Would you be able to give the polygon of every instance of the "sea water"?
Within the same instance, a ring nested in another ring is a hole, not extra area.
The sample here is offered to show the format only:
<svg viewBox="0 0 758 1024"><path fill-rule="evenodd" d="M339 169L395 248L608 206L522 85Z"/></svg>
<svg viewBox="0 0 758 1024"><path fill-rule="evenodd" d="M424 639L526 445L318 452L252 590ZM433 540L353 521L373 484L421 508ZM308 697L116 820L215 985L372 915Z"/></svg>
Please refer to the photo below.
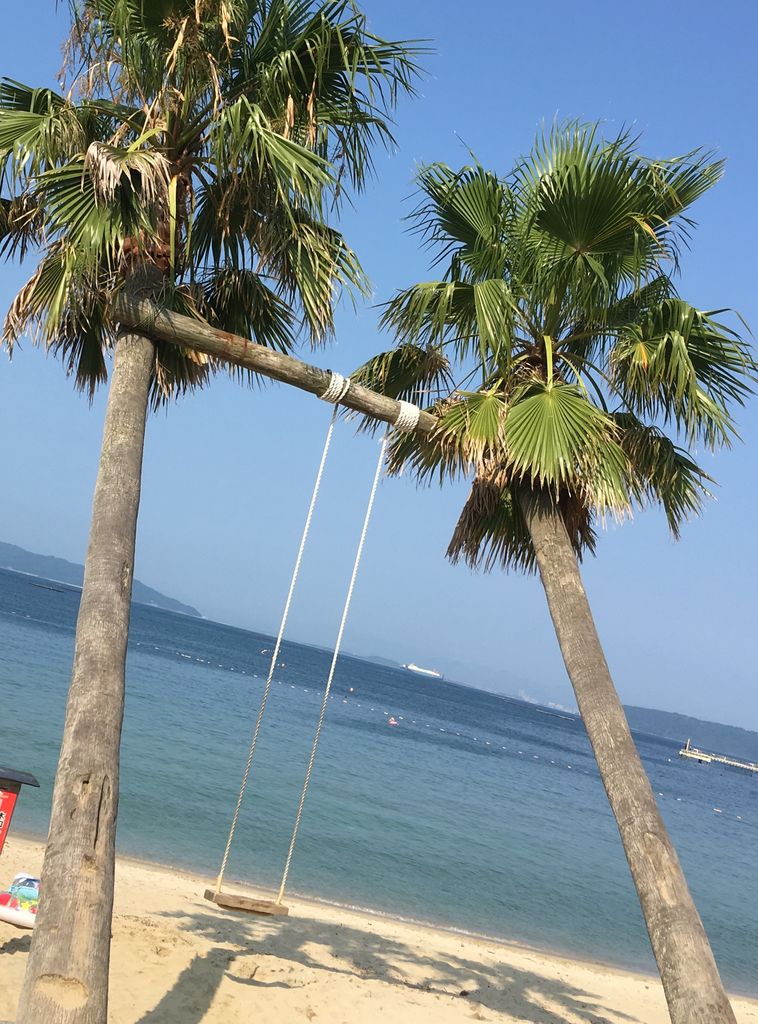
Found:
<svg viewBox="0 0 758 1024"><path fill-rule="evenodd" d="M644 926L615 826L581 721L519 701L345 656L340 659L290 876L291 892L646 970L654 968ZM129 646L118 843L124 853L205 872L211 881L218 870L273 644L271 637L135 604ZM635 737L727 983L749 994L758 994L758 778L736 771L682 761L673 741L641 734ZM23 792L14 828L45 834L70 670L79 593L74 588L0 570L0 764L34 772L42 788ZM279 884L331 653L293 643L283 644L252 775L227 875L269 887Z"/></svg>

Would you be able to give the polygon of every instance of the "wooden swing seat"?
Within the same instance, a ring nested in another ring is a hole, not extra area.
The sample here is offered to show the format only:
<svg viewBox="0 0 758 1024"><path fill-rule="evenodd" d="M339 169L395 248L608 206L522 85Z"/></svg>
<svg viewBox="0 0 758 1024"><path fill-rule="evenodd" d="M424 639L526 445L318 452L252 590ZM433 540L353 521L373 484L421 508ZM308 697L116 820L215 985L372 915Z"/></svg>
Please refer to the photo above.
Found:
<svg viewBox="0 0 758 1024"><path fill-rule="evenodd" d="M269 916L289 916L289 910L287 906L271 900L261 899L255 899L235 894L223 892L216 893L213 889L205 889L204 898L222 908Z"/></svg>

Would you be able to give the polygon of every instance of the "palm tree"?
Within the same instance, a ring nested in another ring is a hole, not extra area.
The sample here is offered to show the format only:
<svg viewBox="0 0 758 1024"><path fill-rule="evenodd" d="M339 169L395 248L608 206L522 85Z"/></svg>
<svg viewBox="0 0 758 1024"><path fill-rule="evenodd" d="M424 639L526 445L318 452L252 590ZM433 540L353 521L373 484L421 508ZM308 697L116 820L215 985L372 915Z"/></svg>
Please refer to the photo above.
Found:
<svg viewBox="0 0 758 1024"><path fill-rule="evenodd" d="M111 349L113 366L77 632L74 663L43 873L44 893L18 1012L20 1024L105 1024L125 663L145 422L149 408L208 380L217 367L208 357L154 342L135 328L120 329L108 312L118 292L154 301L281 350L289 350L303 332L315 343L330 336L338 291L366 289L359 261L326 216L344 191L360 190L371 173L375 144L392 144L389 117L400 94L413 91L418 47L373 36L353 0L71 0L72 30L66 61L73 83L66 95L5 80L0 87L0 246L7 257L40 254L37 268L10 308L3 338L9 346L29 328L39 342L61 355L79 387L91 392L105 378Z"/></svg>
<svg viewBox="0 0 758 1024"><path fill-rule="evenodd" d="M390 458L394 471L408 467L422 480L472 474L472 488L449 545L448 556L479 567L539 571L566 666L626 852L674 1024L735 1022L707 939L637 751L597 634L577 563L595 549L596 525L606 517L625 518L636 505L660 504L676 537L684 520L700 512L710 481L691 450L728 445L735 432L730 408L743 402L756 373L747 345L718 318L724 311L704 312L679 297L674 280L692 225L687 210L721 175L721 165L699 151L670 161L645 159L628 133L604 142L596 126L572 124L554 129L503 179L475 164L456 171L440 163L424 168L419 177L421 200L410 219L444 268L444 277L400 291L385 308L382 321L396 333L399 346L372 359L361 371L364 380L391 395L427 404L440 418L432 435L399 437Z"/></svg>

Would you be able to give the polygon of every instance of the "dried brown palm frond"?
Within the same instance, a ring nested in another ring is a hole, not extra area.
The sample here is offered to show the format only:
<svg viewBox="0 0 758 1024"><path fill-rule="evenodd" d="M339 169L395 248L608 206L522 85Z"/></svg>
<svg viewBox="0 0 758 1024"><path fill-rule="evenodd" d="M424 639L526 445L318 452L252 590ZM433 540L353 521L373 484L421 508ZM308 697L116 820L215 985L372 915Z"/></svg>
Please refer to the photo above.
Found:
<svg viewBox="0 0 758 1024"><path fill-rule="evenodd" d="M33 314L30 305L32 299L43 271L43 265L40 265L30 279L26 282L15 296L6 314L3 326L2 340L12 354L15 343L25 331Z"/></svg>
<svg viewBox="0 0 758 1024"><path fill-rule="evenodd" d="M520 490L523 484L510 482L508 471L501 466L482 467L473 480L471 490L457 522L446 553L453 563L464 560L469 567L482 569L487 572L497 568L534 572L536 564L532 543L520 502ZM584 501L564 490L559 496L557 503L576 554L580 560L586 552L594 553L596 541L591 512ZM554 497L544 492L541 499L553 503Z"/></svg>
<svg viewBox="0 0 758 1024"><path fill-rule="evenodd" d="M84 160L84 172L89 174L93 184L96 201L106 205L112 203L126 182L139 194L148 211L165 215L168 203L168 187L172 175L171 164L160 151L132 148L122 149L105 142L95 141L87 149Z"/></svg>
<svg viewBox="0 0 758 1024"><path fill-rule="evenodd" d="M38 204L26 192L8 199L0 198L0 257L24 259L30 248L44 243L44 221Z"/></svg>

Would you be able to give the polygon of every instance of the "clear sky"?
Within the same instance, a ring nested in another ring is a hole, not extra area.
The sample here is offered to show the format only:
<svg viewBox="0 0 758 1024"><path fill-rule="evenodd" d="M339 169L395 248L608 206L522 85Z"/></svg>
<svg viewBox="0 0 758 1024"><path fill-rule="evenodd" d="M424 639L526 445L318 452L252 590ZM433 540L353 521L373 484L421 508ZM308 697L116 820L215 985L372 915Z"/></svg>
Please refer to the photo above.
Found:
<svg viewBox="0 0 758 1024"><path fill-rule="evenodd" d="M704 145L728 159L725 179L695 207L699 226L680 282L684 296L702 308L736 307L755 328L757 320L755 239L758 235L755 51L758 47L758 8L752 0L722 0L720 4L643 0L632 6L597 0L507 3L502 0L364 0L375 30L389 37L432 37L435 47L421 95L398 112L398 153L378 156L378 178L341 224L372 278L377 303L395 289L428 277L427 256L403 230L415 165L434 159L463 164L469 146L483 163L504 173L530 144L540 123L558 118L605 119L610 133L627 124L643 133L646 153L668 157ZM276 627L330 410L311 397L279 386L254 391L219 377L211 388L150 419L138 542L137 575L145 582L200 608L206 616L267 632ZM718 498L675 545L653 511L602 535L597 558L586 564L585 579L612 670L624 700L758 729L756 633L758 399L739 415L744 445L704 460L719 482ZM466 683L574 706L538 580L499 573L479 576L445 562L444 553L466 486L418 491L410 480L387 480L381 488L345 645L349 650L432 666ZM80 562L84 557L106 393L90 405L73 390L60 365L26 343L10 361L0 355L0 491L2 499L1 539ZM369 488L376 444L343 425L338 433L291 623L292 639L331 645ZM53 84L67 22L52 0L28 0L5 11L0 46L0 73L32 84ZM369 304L341 311L337 345L312 360L347 373L390 339L377 336L377 311ZM7 266L0 269L0 305L4 310L27 273Z"/></svg>

